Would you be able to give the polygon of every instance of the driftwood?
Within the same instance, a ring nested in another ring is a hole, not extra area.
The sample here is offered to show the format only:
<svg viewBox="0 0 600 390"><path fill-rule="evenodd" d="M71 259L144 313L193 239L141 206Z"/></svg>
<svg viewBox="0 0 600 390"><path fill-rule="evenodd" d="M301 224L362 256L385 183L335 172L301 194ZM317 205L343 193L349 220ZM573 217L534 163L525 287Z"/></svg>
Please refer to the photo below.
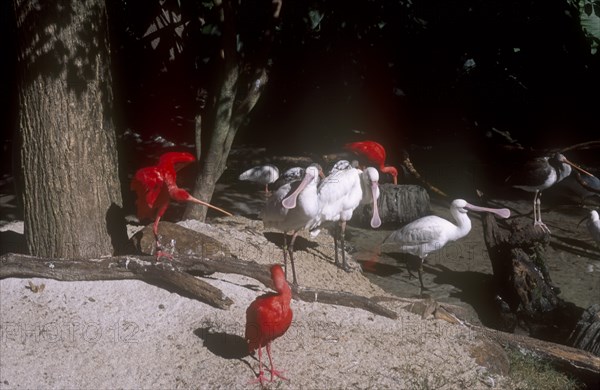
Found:
<svg viewBox="0 0 600 390"><path fill-rule="evenodd" d="M577 324L569 338L570 345L587 351L599 357L600 357L600 304L594 304L586 309Z"/></svg>
<svg viewBox="0 0 600 390"><path fill-rule="evenodd" d="M214 258L206 257L180 256L174 257L171 262L155 263L155 258L151 256L119 256L94 259L48 259L11 253L0 256L0 279L11 277L27 278L31 277L48 278L63 281L81 281L137 279L162 287L166 286L193 298L225 310L233 302L217 288L190 274L208 275L215 272L239 274L253 278L269 287L273 287L268 266L252 262L243 261L231 256ZM316 302L359 308L394 319L398 316L394 311L387 309L368 298L349 293L295 286L292 287L294 298L310 302Z"/></svg>
<svg viewBox="0 0 600 390"><path fill-rule="evenodd" d="M576 306L565 302L557 296L560 292L552 283L550 275L546 267L545 248L549 242L549 234L533 227L530 220L525 218L518 218L512 221L510 227L511 234L506 234L501 230L492 215L483 216L484 237L492 265L497 294L496 301L499 305L499 324L503 324L502 330L513 332L517 325L534 337L561 343L565 343L581 313Z"/></svg>
<svg viewBox="0 0 600 390"><path fill-rule="evenodd" d="M516 335L483 327L470 325L469 327L478 333L483 335L497 342L505 347L518 351L522 353L532 355L543 361L551 364L555 369L572 374L585 383L591 388L597 388L600 383L600 358L588 352L574 348L529 337L520 335Z"/></svg>
<svg viewBox="0 0 600 390"><path fill-rule="evenodd" d="M204 281L179 270L167 263L154 264L154 257L148 256L124 256L93 259L44 259L26 255L10 253L0 256L0 279L11 277L31 277L48 278L63 281L81 281L133 279L145 281L158 286L171 288L183 294L221 309L227 309L233 302L218 289Z"/></svg>

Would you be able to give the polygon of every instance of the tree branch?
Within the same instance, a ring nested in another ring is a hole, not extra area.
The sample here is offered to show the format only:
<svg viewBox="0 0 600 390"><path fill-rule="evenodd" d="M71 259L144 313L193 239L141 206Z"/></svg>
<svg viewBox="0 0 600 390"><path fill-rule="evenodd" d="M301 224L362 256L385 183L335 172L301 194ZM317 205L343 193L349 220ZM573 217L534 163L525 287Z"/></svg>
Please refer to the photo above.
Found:
<svg viewBox="0 0 600 390"><path fill-rule="evenodd" d="M270 275L269 266L240 260L234 257L221 257L215 258L205 257L179 256L166 263L156 263L154 256L119 256L95 259L60 259L42 258L26 255L10 253L0 256L0 279L11 277L28 278L34 277L47 278L64 281L124 280L131 279L142 280L162 288L167 287L218 308L227 309L233 302L217 288L189 274L233 273L253 278L271 288L274 288ZM367 310L375 314L395 319L397 314L368 298L349 293L305 287L292 286L294 299L305 301L339 305Z"/></svg>

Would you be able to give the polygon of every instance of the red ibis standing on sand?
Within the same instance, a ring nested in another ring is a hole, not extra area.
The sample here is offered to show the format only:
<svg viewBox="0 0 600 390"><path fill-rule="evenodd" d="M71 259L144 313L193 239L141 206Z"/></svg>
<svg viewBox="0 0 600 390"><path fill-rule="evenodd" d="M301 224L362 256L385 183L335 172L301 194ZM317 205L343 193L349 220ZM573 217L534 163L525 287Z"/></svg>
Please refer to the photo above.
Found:
<svg viewBox="0 0 600 390"><path fill-rule="evenodd" d="M279 177L279 171L277 167L271 164L266 165L253 167L245 171L239 175L238 179L244 181L249 181L254 182L265 185L265 193L269 195L268 185L275 182Z"/></svg>
<svg viewBox="0 0 600 390"><path fill-rule="evenodd" d="M276 370L273 364L271 352L271 342L285 333L291 324L293 317L293 313L290 307L291 299L291 290L287 282L283 271L280 265L276 264L271 267L271 276L276 292L277 293L268 293L257 298L251 303L246 312L246 319L245 336L250 352L258 349L259 373L254 383L258 382L262 385L265 380L262 362L262 347L266 346L270 364L271 381L277 376L284 380L288 379L282 376L282 372Z"/></svg>
<svg viewBox="0 0 600 390"><path fill-rule="evenodd" d="M373 204L373 215L371 221L371 227L378 228L381 224L376 203L379 195L377 182L378 178L368 176L373 170L362 171L352 167L348 161L343 160L335 164L337 169L323 180L318 189L318 196L319 212L308 224L313 236L319 233L319 228L323 223L332 222L336 224L333 234L334 238L335 264L339 266L338 255L338 241L339 239L342 255L342 266L343 270L349 270L346 260L344 247L346 223L352 218L353 212L363 200L363 186L371 190L370 199ZM363 185L365 179L369 184ZM367 177L363 179L363 175L367 175Z"/></svg>
<svg viewBox="0 0 600 390"><path fill-rule="evenodd" d="M161 257L171 257L160 250L160 243L158 237L158 223L168 207L170 200L182 202L192 202L212 208L230 216L231 214L219 208L197 199L192 196L185 190L177 186L176 181L176 172L183 167L196 160L192 154L184 152L169 152L160 156L158 165L139 169L135 174L131 184L131 189L136 191L137 197L136 203L138 219L155 218L153 226L153 231L156 241L156 250L157 260Z"/></svg>
<svg viewBox="0 0 600 390"><path fill-rule="evenodd" d="M344 148L356 154L357 156L365 158L368 162L375 165L382 172L391 174L393 179L393 183L397 185L397 180L398 172L396 168L392 166L385 166L386 152L382 145L374 141L368 141L355 142L346 144Z"/></svg>
<svg viewBox="0 0 600 390"><path fill-rule="evenodd" d="M425 258L430 253L440 249L449 242L455 241L467 235L471 229L471 222L467 214L468 211L487 212L493 213L503 218L507 218L511 215L509 209L494 209L472 205L462 199L455 199L450 206L450 211L456 223L454 224L445 219L435 216L426 216L416 220L395 231L385 239L384 244L394 244L400 251L400 253L407 253L417 256L421 259L421 263L418 269L418 274L421 288L425 289L422 279L422 265Z"/></svg>
<svg viewBox="0 0 600 390"><path fill-rule="evenodd" d="M533 201L534 223L534 227L539 228L548 233L550 232L549 228L542 222L541 215L541 192L559 182L569 176L572 171L572 167L592 177L592 175L568 160L561 153L557 153L550 157L546 156L528 160L519 171L507 178L506 182L512 186L530 192L535 192Z"/></svg>

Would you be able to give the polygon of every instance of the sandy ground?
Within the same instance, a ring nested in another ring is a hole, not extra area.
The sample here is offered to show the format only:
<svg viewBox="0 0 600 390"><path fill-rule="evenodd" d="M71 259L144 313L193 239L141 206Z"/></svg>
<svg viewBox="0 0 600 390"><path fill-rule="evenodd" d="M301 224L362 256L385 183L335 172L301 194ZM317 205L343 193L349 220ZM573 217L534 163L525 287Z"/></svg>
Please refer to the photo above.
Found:
<svg viewBox="0 0 600 390"><path fill-rule="evenodd" d="M35 293L28 288L30 279L0 279L0 389L60 388L65 389L126 389L259 388L258 384L250 384L258 370L258 358L247 354L244 339L245 311L250 302L267 289L256 280L235 275L215 274L205 280L219 288L236 302L227 310L220 310L139 281L66 282L38 279L30 280L35 285L45 284L44 291ZM288 332L272 344L276 368L284 370L289 380L276 380L265 387L283 389L389 388L515 388L509 379L491 373L476 363L470 352L481 341L465 327L433 319L424 319L401 308L407 304L396 300L385 304L399 313L398 320L384 318L362 310L293 300L294 320ZM346 273L333 266L330 236L323 233L315 240L298 240L297 264L300 283L304 285L345 290L368 296L387 295L359 272ZM184 223L225 241L233 253L241 258L267 264L279 261L282 252L277 245L277 234L264 234L261 222L238 217L211 224Z"/></svg>

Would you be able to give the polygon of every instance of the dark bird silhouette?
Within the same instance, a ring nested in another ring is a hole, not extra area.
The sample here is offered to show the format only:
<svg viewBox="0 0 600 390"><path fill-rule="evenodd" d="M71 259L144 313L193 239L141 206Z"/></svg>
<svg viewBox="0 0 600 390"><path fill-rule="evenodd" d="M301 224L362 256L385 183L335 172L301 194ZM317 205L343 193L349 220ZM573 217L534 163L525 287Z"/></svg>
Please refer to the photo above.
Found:
<svg viewBox="0 0 600 390"><path fill-rule="evenodd" d="M526 191L535 193L533 201L534 223L534 227L539 228L548 233L550 232L549 228L542 222L541 213L541 192L568 177L572 171L572 167L592 177L592 175L568 160L561 153L557 153L551 156L540 157L528 160L518 171L506 179L507 183L512 186Z"/></svg>
<svg viewBox="0 0 600 390"><path fill-rule="evenodd" d="M394 184L397 184L397 180L398 172L396 168L392 166L385 166L386 154L385 148L380 144L374 141L365 140L367 141L354 142L346 144L344 148L354 153L359 157L366 159L370 163L366 165L374 164L382 173L388 173L392 176Z"/></svg>
<svg viewBox="0 0 600 390"><path fill-rule="evenodd" d="M136 191L137 197L136 203L137 209L137 215L140 220L155 218L153 226L153 231L156 241L156 249L157 260L161 257L165 257L170 258L171 256L161 251L158 235L158 225L161 218L164 214L171 200L182 202L191 202L210 207L223 213L229 216L233 215L226 211L195 198L189 194L186 190L178 187L176 183L176 173L182 168L195 161L194 156L189 153L183 152L170 152L164 154L160 157L157 165L139 169L135 174L132 180L130 189Z"/></svg>
<svg viewBox="0 0 600 390"><path fill-rule="evenodd" d="M292 321L293 315L290 305L291 301L291 290L286 280L282 267L278 264L271 266L271 277L275 287L276 293L268 293L258 297L251 303L246 312L246 319L245 338L248 343L249 351L252 352L258 349L259 371L258 377L252 383L260 382L262 385L266 379L264 375L262 363L262 347L266 346L270 364L271 382L276 375L282 379L287 380L287 378L283 377L281 372L276 370L273 364L271 352L271 342L285 333L289 327Z"/></svg>

